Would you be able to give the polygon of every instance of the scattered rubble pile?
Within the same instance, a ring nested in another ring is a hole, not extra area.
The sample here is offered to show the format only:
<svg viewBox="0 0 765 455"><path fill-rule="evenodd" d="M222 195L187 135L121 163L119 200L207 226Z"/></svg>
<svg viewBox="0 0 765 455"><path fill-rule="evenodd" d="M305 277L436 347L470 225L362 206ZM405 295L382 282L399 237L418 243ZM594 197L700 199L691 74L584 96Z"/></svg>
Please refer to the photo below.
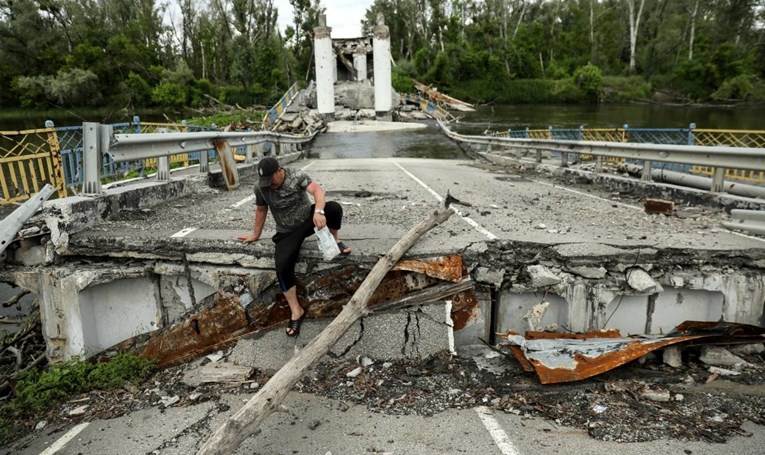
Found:
<svg viewBox="0 0 765 455"><path fill-rule="evenodd" d="M284 112L281 117L275 121L273 125L268 126L269 130L281 133L300 135L305 134L311 134L316 131L322 131L326 128L326 124L322 116L317 111L306 108L302 108L297 112Z"/></svg>
<svg viewBox="0 0 765 455"><path fill-rule="evenodd" d="M607 441L632 442L668 438L722 442L736 435L747 435L740 425L747 420L765 426L765 350L762 344L749 344L728 349L688 347L681 352L682 363L677 368L665 365L655 353L598 377L564 385L543 385L531 374L523 371L512 357L493 350L483 349L460 357L444 352L424 361L404 361L386 362L360 356L355 363L333 358L323 361L295 386L298 391L318 394L336 400L338 409L345 410L352 403L365 405L374 412L431 416L449 408L467 408L482 405L527 417L544 417L560 425L584 429L594 438ZM146 407L186 406L208 401L218 402L225 393L251 395L270 379L272 372L238 367L229 362L225 353L220 352L180 366L165 369L139 387L129 386L107 393L95 392L63 404L50 411L44 420L80 421L95 418L111 418ZM221 403L216 412L227 411L227 406Z"/></svg>

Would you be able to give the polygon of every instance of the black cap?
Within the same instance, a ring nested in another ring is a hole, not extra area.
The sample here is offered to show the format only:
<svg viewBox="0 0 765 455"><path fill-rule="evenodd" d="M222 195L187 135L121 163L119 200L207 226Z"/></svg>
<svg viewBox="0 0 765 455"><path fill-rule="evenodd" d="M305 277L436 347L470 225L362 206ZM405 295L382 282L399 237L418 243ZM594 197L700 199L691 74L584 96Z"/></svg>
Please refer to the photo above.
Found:
<svg viewBox="0 0 765 455"><path fill-rule="evenodd" d="M272 175L281 167L275 157L267 157L260 160L257 165L259 178L259 182L258 183L259 187L265 187L270 186L272 177Z"/></svg>

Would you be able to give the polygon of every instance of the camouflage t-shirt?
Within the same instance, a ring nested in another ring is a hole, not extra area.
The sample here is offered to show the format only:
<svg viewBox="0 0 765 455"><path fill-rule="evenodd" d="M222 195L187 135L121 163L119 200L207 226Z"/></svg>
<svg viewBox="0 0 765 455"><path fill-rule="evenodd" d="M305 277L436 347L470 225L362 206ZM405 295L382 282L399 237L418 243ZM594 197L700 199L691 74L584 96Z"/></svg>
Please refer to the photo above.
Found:
<svg viewBox="0 0 765 455"><path fill-rule="evenodd" d="M288 232L294 229L310 216L311 206L306 189L313 180L300 170L285 168L285 178L281 186L275 190L268 187L261 188L256 186L256 205L261 206L267 205L274 217L276 224L277 232Z"/></svg>

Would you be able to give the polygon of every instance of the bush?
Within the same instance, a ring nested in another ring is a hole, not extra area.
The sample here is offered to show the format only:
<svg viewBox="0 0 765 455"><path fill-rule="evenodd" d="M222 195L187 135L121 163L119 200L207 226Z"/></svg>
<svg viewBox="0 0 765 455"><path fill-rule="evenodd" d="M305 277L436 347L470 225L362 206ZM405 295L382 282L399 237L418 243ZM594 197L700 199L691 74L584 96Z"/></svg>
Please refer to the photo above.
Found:
<svg viewBox="0 0 765 455"><path fill-rule="evenodd" d="M765 99L765 83L753 74L743 74L725 80L717 90L711 95L712 99L719 100L738 100L757 101Z"/></svg>
<svg viewBox="0 0 765 455"><path fill-rule="evenodd" d="M652 92L652 85L639 76L623 77L612 76L605 78L600 90L600 101L605 102L623 102L650 99Z"/></svg>
<svg viewBox="0 0 765 455"><path fill-rule="evenodd" d="M152 89L152 98L153 102L161 106L177 109L183 108L186 104L187 92L184 86L175 83L167 82L163 82Z"/></svg>
<svg viewBox="0 0 765 455"><path fill-rule="evenodd" d="M152 97L152 90L148 83L139 75L131 71L125 84L125 91L128 99L137 105L144 106L148 104Z"/></svg>
<svg viewBox="0 0 765 455"><path fill-rule="evenodd" d="M600 88L603 82L603 78L602 71L596 66L591 64L575 69L573 77L574 82L591 100L596 101L598 100Z"/></svg>
<svg viewBox="0 0 765 455"><path fill-rule="evenodd" d="M15 82L14 87L24 106L29 107L41 106L48 103L64 106L79 106L93 104L101 100L98 85L98 77L92 71L75 68L67 71L61 70L54 76L46 75L27 77L18 77Z"/></svg>

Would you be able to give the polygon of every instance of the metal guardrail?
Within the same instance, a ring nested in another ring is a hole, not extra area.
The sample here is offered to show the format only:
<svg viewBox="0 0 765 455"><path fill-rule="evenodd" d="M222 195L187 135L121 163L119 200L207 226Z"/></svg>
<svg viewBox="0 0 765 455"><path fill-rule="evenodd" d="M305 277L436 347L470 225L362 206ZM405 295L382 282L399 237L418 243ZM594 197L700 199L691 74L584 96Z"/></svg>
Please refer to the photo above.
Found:
<svg viewBox="0 0 765 455"><path fill-rule="evenodd" d="M78 188L82 183L83 171L82 167L83 159L83 128L79 126L59 127L55 129L61 151L61 158L64 171L64 178L68 188ZM116 163L107 155L102 157L101 172L101 177L105 179L113 178L118 179L123 177L132 171L137 171L142 177L146 168L156 168L158 165L157 161L152 159L140 161ZM184 132L197 127L184 124L152 122L142 122L138 116L134 116L132 122L112 123L113 130L122 133L153 133L159 130L166 130ZM192 154L184 153L169 157L171 164L178 164L187 167L193 162L199 161L199 154Z"/></svg>
<svg viewBox="0 0 765 455"><path fill-rule="evenodd" d="M661 162L678 163L697 166L714 167L714 171L710 191L715 192L723 192L725 172L726 168L765 171L765 148L753 148L718 146L707 146L587 141L581 140L565 140L518 138L495 136L479 136L461 135L451 130L445 122L438 120L439 126L448 137L456 141L480 145L531 150L536 152L536 161L541 163L543 151L554 151L560 154L562 167L568 167L568 157L569 153L588 154L596 157L596 172L602 171L603 160L609 156L629 160L639 160L644 162L643 178L648 181L651 177L651 163L655 161Z"/></svg>
<svg viewBox="0 0 765 455"><path fill-rule="evenodd" d="M725 228L732 229L741 230L752 233L761 235L765 235L765 212L754 210L747 210L735 209L731 211L731 221L722 223Z"/></svg>
<svg viewBox="0 0 765 455"><path fill-rule="evenodd" d="M208 173L207 150L216 148L221 156L221 166L225 171L226 177L232 177L232 185L237 179L235 165L231 147L246 147L246 162L253 163L252 145L271 143L276 150L275 154L279 155L283 146L287 146L289 150L314 139L318 131L299 136L265 131L245 132L203 132L128 134L114 134L112 126L93 123L83 123L84 154L83 159L83 193L88 194L101 194L101 181L98 169L99 156L107 153L113 161L118 163L122 162L155 158L159 161L157 179L161 181L169 180L169 164L168 157L182 153L203 152L200 156L199 172Z"/></svg>
<svg viewBox="0 0 765 455"><path fill-rule="evenodd" d="M253 145L266 143L285 144L301 144L311 141L318 132L311 133L302 136L264 131L255 131L253 132L214 132L180 133L128 134L114 134L107 153L117 162L140 159L165 157L181 153L186 153L207 150L215 147L215 140L225 140L233 147Z"/></svg>
<svg viewBox="0 0 765 455"><path fill-rule="evenodd" d="M551 126L546 129L509 130L492 134L498 137L574 140L662 144L742 147L749 148L765 148L765 131L746 130L710 129L697 128L692 122L688 128L633 128L626 124L621 128L555 128ZM725 178L755 183L765 184L765 173L742 169L725 169ZM714 172L713 168L707 166L671 165L664 168L698 175L713 176ZM613 163L624 162L623 158L609 157L604 160ZM581 155L582 160L592 160L593 156Z"/></svg>

